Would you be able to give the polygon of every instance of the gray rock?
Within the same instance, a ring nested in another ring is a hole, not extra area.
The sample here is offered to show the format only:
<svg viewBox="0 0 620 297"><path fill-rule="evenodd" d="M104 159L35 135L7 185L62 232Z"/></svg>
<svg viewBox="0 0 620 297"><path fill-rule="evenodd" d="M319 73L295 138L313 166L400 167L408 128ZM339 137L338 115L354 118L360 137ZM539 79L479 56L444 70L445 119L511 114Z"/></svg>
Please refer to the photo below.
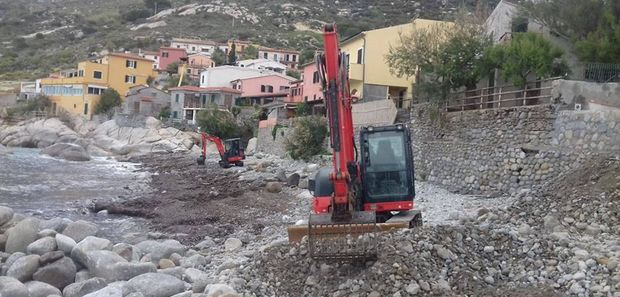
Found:
<svg viewBox="0 0 620 297"><path fill-rule="evenodd" d="M301 178L299 182L298 187L302 189L308 189L308 187L309 183L308 178Z"/></svg>
<svg viewBox="0 0 620 297"><path fill-rule="evenodd" d="M224 296L229 297L233 297L238 296L237 292L232 288L229 286L225 284L211 284L206 287L204 292L206 295L206 297L222 297Z"/></svg>
<svg viewBox="0 0 620 297"><path fill-rule="evenodd" d="M42 255L49 252L56 250L57 246L55 238L51 237L44 237L35 241L27 246L27 253L31 254L35 254Z"/></svg>
<svg viewBox="0 0 620 297"><path fill-rule="evenodd" d="M108 286L104 288L94 292L88 294L83 296L84 297L123 297L123 289L117 286Z"/></svg>
<svg viewBox="0 0 620 297"><path fill-rule="evenodd" d="M76 277L75 282L81 282L90 279L91 276L90 275L87 269L82 269L84 270L81 270L76 273Z"/></svg>
<svg viewBox="0 0 620 297"><path fill-rule="evenodd" d="M88 161L91 159L87 151L81 146L76 144L70 143L57 143L42 149L41 153L49 155L56 158L60 158L71 161Z"/></svg>
<svg viewBox="0 0 620 297"><path fill-rule="evenodd" d="M105 287L107 282L102 278L93 278L84 281L71 284L64 288L63 293L63 297L82 297L90 293L95 292Z"/></svg>
<svg viewBox="0 0 620 297"><path fill-rule="evenodd" d="M74 282L75 280L77 270L76 266L72 260L68 257L64 257L59 260L40 268L34 273L33 278L35 280L47 283L61 290L68 285Z"/></svg>
<svg viewBox="0 0 620 297"><path fill-rule="evenodd" d="M78 243L84 239L89 236L94 236L97 234L98 230L97 226L88 222L80 220L75 222L69 223L62 233L62 234L67 236L78 242Z"/></svg>
<svg viewBox="0 0 620 297"><path fill-rule="evenodd" d="M572 275L573 280L578 281L584 280L586 277L585 273L580 271L576 273Z"/></svg>
<svg viewBox="0 0 620 297"><path fill-rule="evenodd" d="M111 250L113 246L109 240L92 236L88 236L78 243L72 250L70 254L72 259L82 266L86 266L87 262L87 253L92 251L105 250Z"/></svg>
<svg viewBox="0 0 620 297"><path fill-rule="evenodd" d="M32 279L32 275L36 272L39 267L39 261L40 255L28 255L19 258L9 267L7 272L7 276L15 278L22 282L28 281Z"/></svg>
<svg viewBox="0 0 620 297"><path fill-rule="evenodd" d="M294 173L292 174L291 174L287 177L286 182L288 186L295 186L295 187L299 185L300 180L300 176L298 173Z"/></svg>
<svg viewBox="0 0 620 297"><path fill-rule="evenodd" d="M421 289L428 292L429 291L431 290L430 284L427 282L423 280L419 280L418 283L419 284Z"/></svg>
<svg viewBox="0 0 620 297"><path fill-rule="evenodd" d="M6 275L6 271L7 273L9 267L18 259L26 255L26 254L21 252L17 252L17 253L10 254L10 255L6 260L5 265L1 268L3 268L1 273L2 275Z"/></svg>
<svg viewBox="0 0 620 297"><path fill-rule="evenodd" d="M212 247L216 245L216 243L210 237L206 237L204 240L199 243L195 245L195 247L202 250L203 249L207 249Z"/></svg>
<svg viewBox="0 0 620 297"><path fill-rule="evenodd" d="M4 206L0 206L0 226L1 226L9 222L13 217L14 213L13 209Z"/></svg>
<svg viewBox="0 0 620 297"><path fill-rule="evenodd" d="M414 281L408 285L405 290L406 290L407 293L411 295L415 295L419 293L421 288L420 287L417 283L417 282Z"/></svg>
<svg viewBox="0 0 620 297"><path fill-rule="evenodd" d="M483 249L485 253L491 253L495 251L494 247L492 246L485 246L484 249Z"/></svg>
<svg viewBox="0 0 620 297"><path fill-rule="evenodd" d="M43 266L56 261L64 257L64 253L61 251L52 251L54 252L49 252L44 254L40 257L39 262L40 266Z"/></svg>
<svg viewBox="0 0 620 297"><path fill-rule="evenodd" d="M38 220L34 219L24 219L15 226L11 228L7 231L7 241L5 251L9 253L22 252L26 252L27 246L37 240L37 236L39 229L39 225Z"/></svg>
<svg viewBox="0 0 620 297"><path fill-rule="evenodd" d="M158 268L160 269L164 269L176 267L176 265L172 260L168 259L161 259L158 264Z"/></svg>
<svg viewBox="0 0 620 297"><path fill-rule="evenodd" d="M44 220L40 222L40 228L43 229L51 229L56 231L57 232L61 232L65 229L68 224L72 222L71 220L64 218L55 218L48 220Z"/></svg>
<svg viewBox="0 0 620 297"><path fill-rule="evenodd" d="M70 255L72 250L76 245L76 241L71 238L65 235L61 234L56 234L55 239L58 250L63 251L66 255Z"/></svg>
<svg viewBox="0 0 620 297"><path fill-rule="evenodd" d="M249 139L247 146L244 152L246 154L244 155L250 156L256 153L257 142L257 138L256 137L252 137L254 138Z"/></svg>
<svg viewBox="0 0 620 297"><path fill-rule="evenodd" d="M158 273L161 273L169 275L175 277L179 279L183 279L184 277L185 271L186 269L182 267L174 267L170 268L162 269L158 270Z"/></svg>
<svg viewBox="0 0 620 297"><path fill-rule="evenodd" d="M92 251L87 253L87 263L86 267L88 268L90 274L95 277L100 277L109 282L124 280L128 280L138 275L157 271L156 266L152 263L130 263L114 252L105 250L100 250L98 251Z"/></svg>
<svg viewBox="0 0 620 297"><path fill-rule="evenodd" d="M550 232L558 231L554 229L556 229L556 227L560 226L560 222L555 215L548 215L543 218L543 224L544 228Z"/></svg>
<svg viewBox="0 0 620 297"><path fill-rule="evenodd" d="M190 257L181 259L180 261L180 265L185 268L195 268L199 267L204 266L207 264L205 257L199 254L197 254Z"/></svg>
<svg viewBox="0 0 620 297"><path fill-rule="evenodd" d="M6 243L8 239L8 236L4 234L0 234L0 251L4 251L6 246ZM1 229L0 232L2 232Z"/></svg>
<svg viewBox="0 0 620 297"><path fill-rule="evenodd" d="M29 297L29 292L26 286L16 279L11 277L0 276L0 296L5 297Z"/></svg>
<svg viewBox="0 0 620 297"><path fill-rule="evenodd" d="M170 297L192 297L193 292L191 291L186 291L188 292L184 292L177 294L176 294Z"/></svg>
<svg viewBox="0 0 620 297"><path fill-rule="evenodd" d="M128 292L140 292L146 297L168 297L185 291L185 283L182 281L176 278L166 274L156 273L146 273L133 278L128 281L124 288Z"/></svg>
<svg viewBox="0 0 620 297"><path fill-rule="evenodd" d="M225 250L228 251L233 251L237 250L242 247L243 243L239 239L235 238L228 238L224 243Z"/></svg>
<svg viewBox="0 0 620 297"><path fill-rule="evenodd" d="M40 231L39 230L38 236L39 238L50 237L54 238L57 233L57 231L52 229L44 229Z"/></svg>
<svg viewBox="0 0 620 297"><path fill-rule="evenodd" d="M282 184L278 182L268 182L265 187L268 192L274 193L278 193L282 191Z"/></svg>
<svg viewBox="0 0 620 297"><path fill-rule="evenodd" d="M118 243L113 246L112 251L113 251L118 254L125 259L130 262L139 259L139 252L136 247L132 245L124 243Z"/></svg>
<svg viewBox="0 0 620 297"><path fill-rule="evenodd" d="M62 293L56 288L46 283L37 281L32 281L25 283L25 284L29 292L29 296L32 297L46 297L50 295L62 295Z"/></svg>
<svg viewBox="0 0 620 297"><path fill-rule="evenodd" d="M169 258L174 252L180 255L184 255L187 249L188 248L175 240L166 240L162 241L148 240L139 243L135 245L142 252L146 254L150 254L152 263L158 263L159 260L163 258Z"/></svg>

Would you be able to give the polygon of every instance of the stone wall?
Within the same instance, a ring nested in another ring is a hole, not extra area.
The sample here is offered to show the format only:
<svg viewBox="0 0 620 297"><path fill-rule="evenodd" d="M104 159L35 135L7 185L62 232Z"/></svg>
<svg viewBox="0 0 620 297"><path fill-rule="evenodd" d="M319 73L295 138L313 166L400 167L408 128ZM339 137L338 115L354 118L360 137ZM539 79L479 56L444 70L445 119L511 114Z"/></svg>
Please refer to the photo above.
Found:
<svg viewBox="0 0 620 297"><path fill-rule="evenodd" d="M583 110L597 110L613 108L620 109L620 83L601 83L567 80L555 80L553 83L552 93L551 94L553 98L558 98L560 102L566 105L569 109L573 109L575 104L581 104Z"/></svg>
<svg viewBox="0 0 620 297"><path fill-rule="evenodd" d="M513 108L480 110L450 113L439 112L427 103L413 106L411 126L413 140L417 178L446 186L450 190L464 193L479 194L500 194L514 192L535 186L556 176L560 173L585 162L594 155L620 153L620 131L620 111L557 111L554 106L546 105Z"/></svg>
<svg viewBox="0 0 620 297"><path fill-rule="evenodd" d="M281 157L286 157L287 155L285 148L285 142L287 138L291 133L293 129L290 126L286 127L278 127L276 133L275 140L272 133L274 126L263 127L259 127L257 138L257 151L274 155Z"/></svg>

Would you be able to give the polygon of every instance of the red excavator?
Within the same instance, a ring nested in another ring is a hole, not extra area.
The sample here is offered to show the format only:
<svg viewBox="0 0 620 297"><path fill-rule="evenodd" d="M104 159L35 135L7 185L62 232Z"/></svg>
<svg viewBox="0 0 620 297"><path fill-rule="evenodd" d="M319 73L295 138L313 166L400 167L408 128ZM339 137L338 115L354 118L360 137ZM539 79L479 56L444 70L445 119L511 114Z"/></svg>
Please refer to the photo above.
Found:
<svg viewBox="0 0 620 297"><path fill-rule="evenodd" d="M215 144L218 150L221 160L218 162L221 168L229 168L233 166L243 166L243 160L245 159L244 150L240 146L240 139L238 138L228 139L223 142L219 137L209 135L203 132L201 135L202 145L202 154L197 160L198 165L205 165L207 145L209 141Z"/></svg>
<svg viewBox="0 0 620 297"><path fill-rule="evenodd" d="M347 56L339 50L335 25L326 25L323 32L324 44L324 53L317 55L316 61L324 94L330 133L330 145L333 152L333 166L320 169L313 180L309 181L309 190L314 196L312 204L313 212L310 216L307 226L289 226L289 241L300 241L307 234L310 256L316 259L330 259L343 260L368 259L376 256L377 237L371 233L398 228L409 228L421 225L422 221L421 213L414 209L414 172L412 146L408 126L401 124L378 127L361 127L359 134L359 149L356 145L352 117L352 97L349 89L348 68L349 62Z"/></svg>

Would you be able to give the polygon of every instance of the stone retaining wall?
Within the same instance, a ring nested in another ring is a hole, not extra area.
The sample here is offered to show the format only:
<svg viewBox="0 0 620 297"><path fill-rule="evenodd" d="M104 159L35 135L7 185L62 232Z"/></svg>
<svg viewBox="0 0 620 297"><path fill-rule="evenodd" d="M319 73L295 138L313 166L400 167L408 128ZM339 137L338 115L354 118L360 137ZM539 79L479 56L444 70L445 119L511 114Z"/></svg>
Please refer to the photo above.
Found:
<svg viewBox="0 0 620 297"><path fill-rule="evenodd" d="M513 192L533 187L587 161L595 155L620 153L620 131L620 112L612 111L558 111L550 105L445 113L439 112L427 103L413 106L411 126L414 148L416 171L416 178L443 185L453 191L474 194L500 194Z"/></svg>
<svg viewBox="0 0 620 297"><path fill-rule="evenodd" d="M293 128L287 127L278 127L276 132L276 136L274 140L272 132L274 128L272 125L268 127L260 127L258 131L257 140L257 151L274 155L281 157L286 157L287 155L285 148L285 141L287 137L291 134Z"/></svg>

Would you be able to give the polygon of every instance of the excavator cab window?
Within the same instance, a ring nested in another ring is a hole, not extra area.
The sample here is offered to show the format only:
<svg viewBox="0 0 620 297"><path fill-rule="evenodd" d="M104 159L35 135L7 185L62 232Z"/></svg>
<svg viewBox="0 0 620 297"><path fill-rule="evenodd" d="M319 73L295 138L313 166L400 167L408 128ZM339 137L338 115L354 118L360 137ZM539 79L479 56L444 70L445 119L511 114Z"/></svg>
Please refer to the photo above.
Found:
<svg viewBox="0 0 620 297"><path fill-rule="evenodd" d="M229 139L225 141L225 146L226 154L229 156L237 156L241 154L239 154L240 144L240 140L237 138L233 139Z"/></svg>
<svg viewBox="0 0 620 297"><path fill-rule="evenodd" d="M410 144L405 130L392 128L388 128L377 131L374 129L363 129L361 133L362 145L362 162L363 182L365 186L365 195L367 202L400 201L413 196L412 183L412 158L408 147Z"/></svg>

